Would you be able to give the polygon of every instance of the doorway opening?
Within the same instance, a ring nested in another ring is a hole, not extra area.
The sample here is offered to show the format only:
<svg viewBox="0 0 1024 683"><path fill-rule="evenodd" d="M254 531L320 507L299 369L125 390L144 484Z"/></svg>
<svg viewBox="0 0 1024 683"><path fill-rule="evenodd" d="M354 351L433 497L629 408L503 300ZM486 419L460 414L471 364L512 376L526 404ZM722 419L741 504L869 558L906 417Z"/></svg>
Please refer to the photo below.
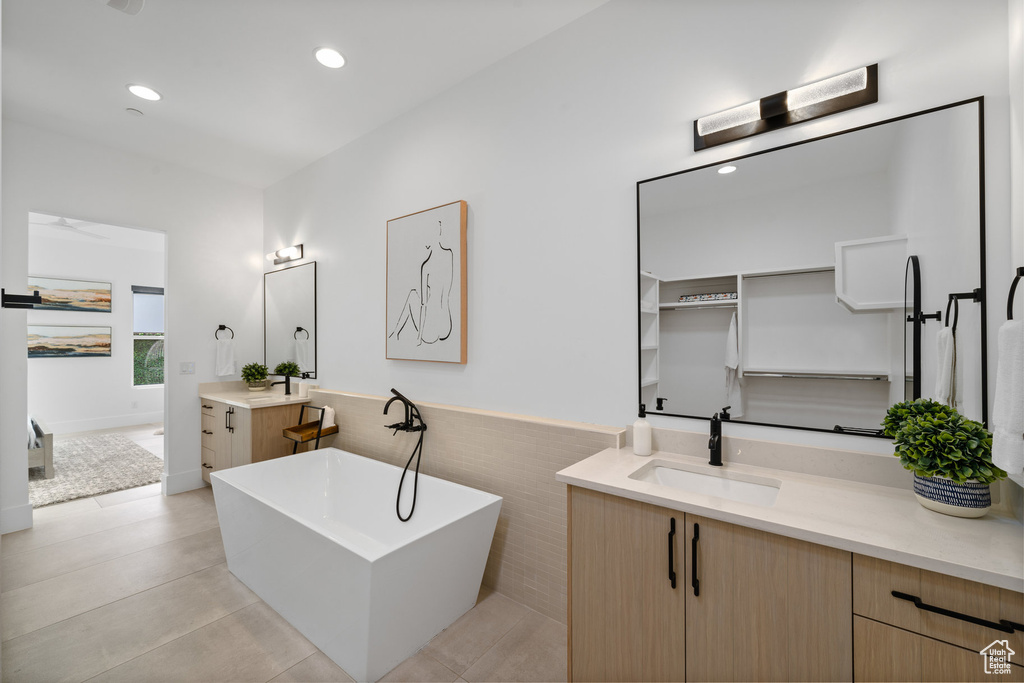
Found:
<svg viewBox="0 0 1024 683"><path fill-rule="evenodd" d="M29 496L33 509L143 487L147 490L128 495L159 494L159 482L164 469L164 369L166 248L164 233L49 214L29 213L29 291L39 291L43 301L27 313L29 472Z"/></svg>

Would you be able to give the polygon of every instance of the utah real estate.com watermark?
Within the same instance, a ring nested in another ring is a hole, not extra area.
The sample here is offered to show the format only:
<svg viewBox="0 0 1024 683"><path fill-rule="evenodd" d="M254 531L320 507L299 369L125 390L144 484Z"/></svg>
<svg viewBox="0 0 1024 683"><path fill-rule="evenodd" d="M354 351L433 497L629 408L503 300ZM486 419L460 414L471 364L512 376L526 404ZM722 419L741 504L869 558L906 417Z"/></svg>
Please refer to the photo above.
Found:
<svg viewBox="0 0 1024 683"><path fill-rule="evenodd" d="M984 673L997 675L1010 674L1011 670L1010 657L1016 653L1010 649L1008 640L996 640L985 648L980 651L984 662Z"/></svg>

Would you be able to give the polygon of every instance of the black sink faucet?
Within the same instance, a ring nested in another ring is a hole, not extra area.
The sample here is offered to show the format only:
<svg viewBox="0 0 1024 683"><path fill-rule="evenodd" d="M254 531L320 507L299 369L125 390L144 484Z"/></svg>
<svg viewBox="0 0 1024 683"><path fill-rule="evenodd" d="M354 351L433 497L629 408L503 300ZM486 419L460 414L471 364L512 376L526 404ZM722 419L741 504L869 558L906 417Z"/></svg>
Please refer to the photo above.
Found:
<svg viewBox="0 0 1024 683"><path fill-rule="evenodd" d="M286 375L284 380L276 382L271 383L271 387L272 386L280 384L285 384L285 392L284 390L285 395L291 395L290 388L290 382L291 376Z"/></svg>
<svg viewBox="0 0 1024 683"><path fill-rule="evenodd" d="M708 444L710 452L710 457L709 464L713 466L722 466L721 427L722 416L716 412L710 420L710 438ZM728 419L728 413L726 408L724 411L726 419Z"/></svg>

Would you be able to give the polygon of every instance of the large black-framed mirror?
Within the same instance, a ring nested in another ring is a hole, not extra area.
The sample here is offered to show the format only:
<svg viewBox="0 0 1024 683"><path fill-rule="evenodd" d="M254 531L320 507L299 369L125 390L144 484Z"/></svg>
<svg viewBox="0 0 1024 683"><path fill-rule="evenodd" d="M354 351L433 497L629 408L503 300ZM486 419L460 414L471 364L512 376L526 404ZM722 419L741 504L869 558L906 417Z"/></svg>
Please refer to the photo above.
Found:
<svg viewBox="0 0 1024 683"><path fill-rule="evenodd" d="M957 393L950 399L966 417L987 421L983 98L980 97L637 182L639 401L649 414L706 419L730 404L733 422L878 436L881 420L890 404L916 396L936 397L943 365L938 352L939 333L948 323L946 309L950 294L960 295L956 302ZM909 256L919 264L921 311L940 316L915 320L904 289Z"/></svg>
<svg viewBox="0 0 1024 683"><path fill-rule="evenodd" d="M264 273L264 328L265 362L272 374L278 363L290 361L297 364L301 373L312 378L316 378L317 366L316 261Z"/></svg>

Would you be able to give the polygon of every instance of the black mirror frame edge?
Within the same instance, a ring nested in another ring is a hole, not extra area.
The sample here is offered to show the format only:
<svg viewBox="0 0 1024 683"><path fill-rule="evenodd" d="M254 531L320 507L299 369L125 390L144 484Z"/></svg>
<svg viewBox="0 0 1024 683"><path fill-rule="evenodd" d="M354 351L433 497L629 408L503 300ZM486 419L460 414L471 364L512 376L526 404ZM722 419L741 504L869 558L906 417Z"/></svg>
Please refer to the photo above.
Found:
<svg viewBox="0 0 1024 683"><path fill-rule="evenodd" d="M643 406L642 367L642 323L638 305L642 295L640 252L640 196L641 186L650 182L708 168L721 166L736 161L888 124L970 104L977 104L978 111L979 161L979 203L980 287L982 295L980 318L981 356L981 397L982 423L987 427L988 414L987 309L986 241L985 236L986 219L985 170L984 96L979 96L880 121L722 160L638 181L636 185L637 275L637 391L638 405ZM738 424L752 425L826 433L838 433L832 429L773 423L738 420ZM706 420L712 419L704 416L658 412L653 414L661 416ZM853 432L839 432L863 437L890 439L882 434L860 434Z"/></svg>
<svg viewBox="0 0 1024 683"><path fill-rule="evenodd" d="M266 307L266 279L267 275L283 272L283 271L311 265L313 266L313 283L314 287L313 291L314 301L314 329L317 329L317 291L316 260L305 263L300 263L295 265L264 272L263 277L263 283L264 287L263 296L263 317L264 339L264 365L267 365L267 330ZM306 373L308 379L316 379L318 366L318 343L314 343L314 356L313 361L314 371L310 373Z"/></svg>

